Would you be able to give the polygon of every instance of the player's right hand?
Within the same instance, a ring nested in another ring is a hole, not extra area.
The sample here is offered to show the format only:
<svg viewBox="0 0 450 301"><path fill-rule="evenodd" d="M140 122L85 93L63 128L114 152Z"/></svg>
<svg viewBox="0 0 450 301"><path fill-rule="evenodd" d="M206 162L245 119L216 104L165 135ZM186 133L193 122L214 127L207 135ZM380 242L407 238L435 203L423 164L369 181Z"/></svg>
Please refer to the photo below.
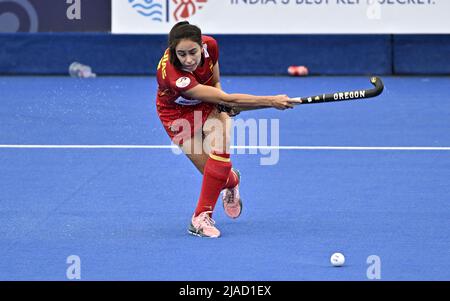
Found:
<svg viewBox="0 0 450 301"><path fill-rule="evenodd" d="M289 98L288 96L283 94L284 95L280 95L272 96L271 99L271 103L272 107L273 107L280 110L291 109L293 108L294 104L294 103L298 103L299 101Z"/></svg>

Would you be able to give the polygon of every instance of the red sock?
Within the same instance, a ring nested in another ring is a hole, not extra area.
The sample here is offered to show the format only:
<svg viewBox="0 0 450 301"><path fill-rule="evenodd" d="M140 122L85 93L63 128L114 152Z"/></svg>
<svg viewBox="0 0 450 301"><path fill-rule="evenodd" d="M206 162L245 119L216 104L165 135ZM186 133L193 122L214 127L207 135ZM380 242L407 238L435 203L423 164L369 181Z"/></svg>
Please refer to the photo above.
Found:
<svg viewBox="0 0 450 301"><path fill-rule="evenodd" d="M207 161L204 169L202 187L200 196L195 212L195 216L198 216L201 212L208 211L213 211L219 195L226 183L231 169L230 154L218 154L213 152L210 156Z"/></svg>
<svg viewBox="0 0 450 301"><path fill-rule="evenodd" d="M222 188L232 188L236 187L239 183L239 179L236 173L231 169L229 174L228 179L224 187Z"/></svg>

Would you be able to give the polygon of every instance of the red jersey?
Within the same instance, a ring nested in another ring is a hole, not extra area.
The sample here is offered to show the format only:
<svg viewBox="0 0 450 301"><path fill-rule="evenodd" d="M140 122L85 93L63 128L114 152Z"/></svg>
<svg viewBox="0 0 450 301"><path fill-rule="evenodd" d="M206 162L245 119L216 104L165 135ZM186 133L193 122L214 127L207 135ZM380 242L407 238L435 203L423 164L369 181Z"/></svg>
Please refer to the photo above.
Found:
<svg viewBox="0 0 450 301"><path fill-rule="evenodd" d="M157 74L158 89L157 93L156 104L158 114L168 134L172 139L177 132L173 132L170 127L172 122L178 119L187 119L191 124L191 138L195 131L199 129L199 125L194 125L194 111L202 111L202 124L205 122L211 112L215 109L216 105L208 103L182 96L182 92L186 91L200 84L213 86L213 68L218 60L219 53L216 40L208 36L202 36L203 48L202 50L203 64L198 66L194 72L189 72L178 69L170 63L169 56L169 49L166 50L158 65Z"/></svg>

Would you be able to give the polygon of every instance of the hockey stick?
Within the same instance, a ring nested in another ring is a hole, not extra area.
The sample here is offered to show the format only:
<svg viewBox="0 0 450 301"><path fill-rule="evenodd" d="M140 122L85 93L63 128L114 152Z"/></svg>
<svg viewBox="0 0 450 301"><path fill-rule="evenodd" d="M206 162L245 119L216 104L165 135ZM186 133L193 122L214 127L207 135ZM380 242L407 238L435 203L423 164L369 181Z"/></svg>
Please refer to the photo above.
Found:
<svg viewBox="0 0 450 301"><path fill-rule="evenodd" d="M298 104L308 104L328 102L343 101L362 99L370 98L375 97L381 94L384 88L384 84L380 78L375 76L370 79L370 81L374 86L374 88L370 89L349 91L318 95L314 96L306 97L296 97L292 99L294 99L303 101Z"/></svg>
<svg viewBox="0 0 450 301"><path fill-rule="evenodd" d="M375 77L371 77L370 82L375 88L331 93L312 96L306 97L297 97L291 98L297 100L301 100L301 103L293 103L294 105L309 104L329 102L348 101L352 100L365 99L375 97L379 95L383 92L384 86L382 81L379 77L373 76ZM253 110L258 109L267 108L269 107L248 107L244 108L234 107L230 107L223 105L218 106L219 111L228 113L233 116L238 114L243 111Z"/></svg>

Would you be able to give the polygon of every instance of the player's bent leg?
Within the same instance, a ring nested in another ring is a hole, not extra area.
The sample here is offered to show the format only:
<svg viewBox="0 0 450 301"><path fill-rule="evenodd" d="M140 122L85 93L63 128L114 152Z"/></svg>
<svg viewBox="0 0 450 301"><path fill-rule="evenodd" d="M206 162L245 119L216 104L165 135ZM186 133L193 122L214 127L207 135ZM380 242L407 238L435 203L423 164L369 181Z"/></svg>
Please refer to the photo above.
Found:
<svg viewBox="0 0 450 301"><path fill-rule="evenodd" d="M203 237L220 237L220 232L216 227L212 215L220 192L227 182L231 168L231 164L229 154L212 148L210 153L204 148L202 154L192 153L184 145L183 150L189 158L199 170L203 170L203 180L199 199L189 227L189 233ZM218 134L222 135L221 126L215 125L208 134L212 135L211 142L216 143Z"/></svg>
<svg viewBox="0 0 450 301"><path fill-rule="evenodd" d="M188 233L196 236L203 237L216 238L220 236L220 231L215 227L215 223L211 216L213 211L202 211L197 217L195 212L191 219L191 222L188 229ZM199 171L203 174L206 163L209 157L209 155L203 152L199 155L189 151L185 151L186 156L187 156Z"/></svg>

